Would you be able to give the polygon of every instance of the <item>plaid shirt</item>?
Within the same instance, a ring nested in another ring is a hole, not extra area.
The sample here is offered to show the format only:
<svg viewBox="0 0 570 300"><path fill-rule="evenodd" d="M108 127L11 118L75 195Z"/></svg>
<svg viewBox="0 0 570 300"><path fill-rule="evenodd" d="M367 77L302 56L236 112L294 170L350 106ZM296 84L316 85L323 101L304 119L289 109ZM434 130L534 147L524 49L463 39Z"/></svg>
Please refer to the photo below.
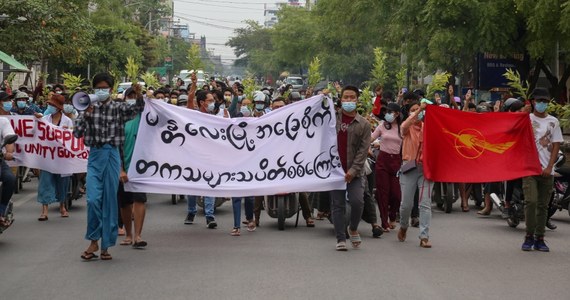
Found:
<svg viewBox="0 0 570 300"><path fill-rule="evenodd" d="M106 103L97 102L92 105L94 111L90 112L85 111L81 112L75 121L74 135L77 137L84 137L84 144L91 147L101 147L105 144L109 144L121 148L125 140L124 123L136 117L138 113L142 110L143 102L139 101L134 105L130 105L124 102L109 101Z"/></svg>

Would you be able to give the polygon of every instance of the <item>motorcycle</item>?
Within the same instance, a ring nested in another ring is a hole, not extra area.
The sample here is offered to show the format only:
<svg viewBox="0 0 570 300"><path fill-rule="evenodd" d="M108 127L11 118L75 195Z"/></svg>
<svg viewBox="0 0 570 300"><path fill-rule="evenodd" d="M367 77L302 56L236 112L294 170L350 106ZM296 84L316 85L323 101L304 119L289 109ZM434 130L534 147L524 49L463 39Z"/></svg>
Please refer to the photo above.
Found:
<svg viewBox="0 0 570 300"><path fill-rule="evenodd" d="M433 187L432 196L436 203L438 208L443 210L447 213L451 213L453 204L459 199L459 195L458 186L453 183L442 183L436 182Z"/></svg>
<svg viewBox="0 0 570 300"><path fill-rule="evenodd" d="M0 234L4 232L14 221L13 206L13 202L10 200L5 211L3 216L5 220L8 224L7 226L0 225ZM18 138L18 136L14 134L15 135L9 135L5 136L1 146L0 149L4 148L6 145L15 143ZM3 155L4 154L0 153L0 163L2 163L4 159ZM3 183L0 180L0 191L1 191ZM0 197L1 197L1 193L0 192Z"/></svg>
<svg viewBox="0 0 570 300"><path fill-rule="evenodd" d="M277 218L278 222L278 230L284 230L285 226L285 219L289 218L293 216L299 212L299 193L286 193L270 196L264 196L264 206L269 216L273 218ZM298 223L298 216L297 221Z"/></svg>
<svg viewBox="0 0 570 300"><path fill-rule="evenodd" d="M570 168L564 168L563 166L566 161L565 157L562 151L559 151L554 165L555 175L553 192L549 206L548 217L551 217L557 209L568 209L568 205L570 204L570 195L567 195L570 191L568 191L568 184L570 181ZM509 208L507 222L510 227L515 228L520 224L520 222L525 220L524 205L524 195L521 182L514 182L513 187L512 197ZM493 202L502 213L506 210L505 205L505 201L493 192L490 196ZM505 181L505 192L507 189Z"/></svg>
<svg viewBox="0 0 570 300"><path fill-rule="evenodd" d="M551 199L551 204L549 208L549 218L557 211L561 211L564 209L568 210L569 215L570 213L570 191L569 187L570 183L570 167L563 167L566 161L563 155L561 159L557 160L556 164L557 168L555 168L554 180L553 193Z"/></svg>

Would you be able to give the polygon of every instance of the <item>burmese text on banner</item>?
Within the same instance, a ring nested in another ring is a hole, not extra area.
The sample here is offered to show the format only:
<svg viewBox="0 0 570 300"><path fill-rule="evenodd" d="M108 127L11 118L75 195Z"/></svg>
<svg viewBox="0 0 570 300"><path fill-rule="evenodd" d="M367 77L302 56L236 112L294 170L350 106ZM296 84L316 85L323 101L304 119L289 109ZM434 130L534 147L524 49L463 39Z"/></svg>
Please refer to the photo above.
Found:
<svg viewBox="0 0 570 300"><path fill-rule="evenodd" d="M6 116L10 121L18 138L15 145L14 161L6 162L11 166L24 166L48 171L55 174L62 174L85 173L87 168L87 162L89 154L89 148L84 145L83 138L75 138L71 129L64 129L53 125L33 116Z"/></svg>
<svg viewBox="0 0 570 300"><path fill-rule="evenodd" d="M226 197L254 196L293 192L327 191L346 188L343 171L336 146L335 111L330 99L318 96L283 107L259 118L223 118L180 107L169 105L160 101L147 100L142 115L133 156L128 173L129 180L125 187L127 191Z"/></svg>
<svg viewBox="0 0 570 300"><path fill-rule="evenodd" d="M529 115L525 113L478 113L466 112L428 105L425 116L423 154L424 174L426 178L436 182L458 182L468 183L504 181L538 174L542 171L539 161Z"/></svg>

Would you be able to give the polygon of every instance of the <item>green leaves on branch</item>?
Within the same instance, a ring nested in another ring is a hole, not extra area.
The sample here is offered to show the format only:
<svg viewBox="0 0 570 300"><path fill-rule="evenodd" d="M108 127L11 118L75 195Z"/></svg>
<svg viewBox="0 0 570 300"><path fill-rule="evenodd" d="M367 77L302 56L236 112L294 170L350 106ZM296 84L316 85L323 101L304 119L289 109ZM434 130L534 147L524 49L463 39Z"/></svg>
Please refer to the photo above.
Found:
<svg viewBox="0 0 570 300"><path fill-rule="evenodd" d="M310 63L308 73L308 83L310 87L315 87L322 79L322 75L320 72L321 66L321 62L318 57L314 57L313 61Z"/></svg>
<svg viewBox="0 0 570 300"><path fill-rule="evenodd" d="M201 51L200 46L196 44L192 44L192 45L188 51L187 58L189 64L188 69L191 70L203 70L205 65L204 64L201 58Z"/></svg>
<svg viewBox="0 0 570 300"><path fill-rule="evenodd" d="M133 57L129 56L127 59L127 63L125 66L125 72L127 76L128 80L129 80L134 83L136 83L139 75L139 71L140 69L139 65L135 60Z"/></svg>
<svg viewBox="0 0 570 300"><path fill-rule="evenodd" d="M69 90L74 90L77 88L82 88L81 84L84 80L81 76L81 75L76 76L72 74L68 73L64 73L62 74L63 82L64 86Z"/></svg>
<svg viewBox="0 0 570 300"><path fill-rule="evenodd" d="M141 80L144 82L145 82L146 87L152 87L156 88L160 86L160 82L159 81L155 72L148 72L148 71L143 74L140 75Z"/></svg>
<svg viewBox="0 0 570 300"><path fill-rule="evenodd" d="M433 99L436 91L441 91L445 90L446 86L449 81L451 74L447 72L442 72L444 73L436 73L433 77L432 82L427 87L427 93L426 98L429 99Z"/></svg>
<svg viewBox="0 0 570 300"><path fill-rule="evenodd" d="M396 75L396 80L397 88L400 89L406 87L407 68L402 67L398 73Z"/></svg>
<svg viewBox="0 0 570 300"><path fill-rule="evenodd" d="M387 54L380 48L374 48L374 63L373 68L371 72L371 84L375 86L378 85L384 85L388 78L386 63L387 58Z"/></svg>
<svg viewBox="0 0 570 300"><path fill-rule="evenodd" d="M256 82L252 75L248 74L244 80L243 79L242 83L244 87L244 95L245 95L247 99L251 100L253 103L254 93L257 89Z"/></svg>
<svg viewBox="0 0 570 300"><path fill-rule="evenodd" d="M370 114L373 108L373 99L371 90L370 86L366 86L362 91L360 95L358 104L357 109L358 113L359 113L364 116L366 116Z"/></svg>
<svg viewBox="0 0 570 300"><path fill-rule="evenodd" d="M525 100L530 98L530 92L528 86L529 86L528 81L522 81L519 72L515 70L509 69L502 75L507 79L508 83L507 83L510 88L514 91L514 94L523 97Z"/></svg>

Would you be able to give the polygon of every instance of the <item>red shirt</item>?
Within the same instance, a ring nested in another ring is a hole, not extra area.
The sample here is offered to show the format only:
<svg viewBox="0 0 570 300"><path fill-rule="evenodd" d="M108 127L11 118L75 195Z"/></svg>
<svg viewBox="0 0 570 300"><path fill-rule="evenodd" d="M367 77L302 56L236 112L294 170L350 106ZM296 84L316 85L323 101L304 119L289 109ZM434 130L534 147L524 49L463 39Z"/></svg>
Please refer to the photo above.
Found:
<svg viewBox="0 0 570 300"><path fill-rule="evenodd" d="M348 169L347 167L348 137L348 129L349 125L353 122L354 118L346 115L342 112L342 122L339 131L337 135L337 142L339 155L341 162L343 168L346 174Z"/></svg>
<svg viewBox="0 0 570 300"><path fill-rule="evenodd" d="M375 101L373 107L372 113L377 116L378 115L380 114L382 106L382 97L380 96L376 96Z"/></svg>

